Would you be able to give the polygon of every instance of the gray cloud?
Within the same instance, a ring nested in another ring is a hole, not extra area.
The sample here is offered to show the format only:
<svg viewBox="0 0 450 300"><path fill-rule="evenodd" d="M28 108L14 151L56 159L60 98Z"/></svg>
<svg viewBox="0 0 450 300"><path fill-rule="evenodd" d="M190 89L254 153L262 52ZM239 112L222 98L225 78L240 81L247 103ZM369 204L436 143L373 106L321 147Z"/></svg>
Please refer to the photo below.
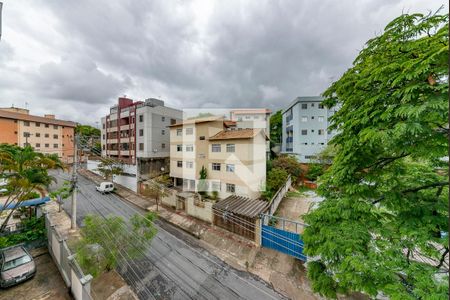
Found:
<svg viewBox="0 0 450 300"><path fill-rule="evenodd" d="M143 0L109 1L105 0L41 1L36 4L23 1L5 2L4 14L8 14L10 3L12 14L17 14L11 26L16 31L8 41L8 23L4 23L4 40L0 44L0 87L9 87L0 91L0 105L5 97L19 101L26 97L38 111L51 110L54 105L59 105L61 114L91 124L108 110L117 97L126 94L132 98L161 97L170 105L178 107L256 107L281 108L298 95L319 95L348 68L367 40L383 30L385 25L404 11L424 12L428 9L435 10L442 5L442 1L399 0L393 1L331 1L273 1L269 0L247 1L205 1L203 6L197 1L147 1ZM23 10L34 10L33 18L41 13L52 20L37 22L42 28L29 26L21 16ZM31 39L29 52L19 51L21 34ZM20 60L29 56L37 63L29 66L19 63L8 63L8 59ZM32 51L41 44L40 52L49 56L41 60ZM7 80L2 76L11 73ZM5 42L11 48L1 46Z"/></svg>

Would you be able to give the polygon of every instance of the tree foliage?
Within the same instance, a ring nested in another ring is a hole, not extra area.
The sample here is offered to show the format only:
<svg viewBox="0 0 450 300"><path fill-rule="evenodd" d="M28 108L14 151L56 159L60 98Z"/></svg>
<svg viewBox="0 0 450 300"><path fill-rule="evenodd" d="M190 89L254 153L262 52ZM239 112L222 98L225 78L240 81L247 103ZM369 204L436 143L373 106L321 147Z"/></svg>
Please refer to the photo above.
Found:
<svg viewBox="0 0 450 300"><path fill-rule="evenodd" d="M85 226L81 228L81 237L76 246L76 258L83 270L95 277L106 271L113 270L119 263L127 260L134 259L144 256L150 242L157 232L153 222L156 218L156 214L149 213L144 217L137 214L133 216L128 223L118 216L109 216L105 218L95 215L88 215L84 220Z"/></svg>
<svg viewBox="0 0 450 300"><path fill-rule="evenodd" d="M273 114L270 118L270 140L272 145L281 143L282 135L282 111L280 110Z"/></svg>
<svg viewBox="0 0 450 300"><path fill-rule="evenodd" d="M6 187L8 191L7 198L0 209L0 214L4 211L6 207L13 205L13 209L10 209L7 216L3 221L0 227L0 232L4 230L9 220L20 202L29 199L36 198L36 191L44 195L46 189L55 179L47 173L49 169L62 169L65 167L56 155L48 155L36 152L29 146L23 147L5 144L0 144L0 178L5 179L7 183Z"/></svg>
<svg viewBox="0 0 450 300"><path fill-rule="evenodd" d="M105 179L113 181L113 175L121 175L123 172L123 166L124 165L119 162L111 160L105 159L103 159L99 165L97 167L97 171L100 172Z"/></svg>
<svg viewBox="0 0 450 300"><path fill-rule="evenodd" d="M338 133L330 142L338 147L333 164L321 178L322 182L318 192L326 198L318 208L307 215L304 220L309 224L304 233L305 251L309 256L320 257L309 264L308 275L312 281L314 290L329 297L336 297L336 293L346 293L352 291L362 291L374 297L380 291L394 299L443 299L448 297L448 283L437 275L438 267L414 259L417 252L435 261L436 266L443 258L442 253L448 250L448 236L442 238L441 231L448 231L448 172L446 163L441 160L448 154L448 15L404 14L389 23L381 36L369 40L348 71L324 93L326 106L342 105L340 109L331 119L331 129L337 129Z"/></svg>
<svg viewBox="0 0 450 300"><path fill-rule="evenodd" d="M287 171L283 169L274 167L267 173L266 180L266 186L265 190L262 195L263 199L270 200L275 194L285 183L289 175Z"/></svg>
<svg viewBox="0 0 450 300"><path fill-rule="evenodd" d="M297 159L294 156L290 155L280 155L272 161L271 166L271 168L280 168L286 170L287 173L291 175L293 183L294 182L296 182L297 178L301 177L302 171L301 166Z"/></svg>

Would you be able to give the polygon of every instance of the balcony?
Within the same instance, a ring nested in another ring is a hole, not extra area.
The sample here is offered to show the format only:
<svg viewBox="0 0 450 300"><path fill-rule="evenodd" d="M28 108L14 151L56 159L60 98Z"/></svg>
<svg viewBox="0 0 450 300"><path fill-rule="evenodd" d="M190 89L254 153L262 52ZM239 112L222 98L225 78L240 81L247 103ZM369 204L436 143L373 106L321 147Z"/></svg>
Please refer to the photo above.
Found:
<svg viewBox="0 0 450 300"><path fill-rule="evenodd" d="M120 130L124 130L133 129L134 127L134 123L130 123L132 124L128 124L122 125L120 126Z"/></svg>

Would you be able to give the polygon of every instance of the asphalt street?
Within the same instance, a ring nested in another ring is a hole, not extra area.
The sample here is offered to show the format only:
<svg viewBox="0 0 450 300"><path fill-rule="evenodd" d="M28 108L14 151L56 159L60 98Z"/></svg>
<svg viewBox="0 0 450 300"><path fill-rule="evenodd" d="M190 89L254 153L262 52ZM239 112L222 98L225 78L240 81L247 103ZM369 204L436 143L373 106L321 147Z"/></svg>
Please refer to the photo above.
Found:
<svg viewBox="0 0 450 300"><path fill-rule="evenodd" d="M123 259L124 263L119 266L118 271L141 299L252 299L256 300L267 299L285 299L265 282L252 274L234 269L199 246L195 238L163 221L156 221L158 232L144 255L138 259ZM102 195L95 190L95 184L82 176L78 176L78 183L77 224L82 227L84 217L88 214L98 214L103 216L114 215L120 216L127 220L136 213L142 214L146 212L113 194ZM63 181L70 178L69 174L52 172L58 182L51 187L53 190L62 185ZM68 198L62 207L71 215L71 202ZM131 243L133 238L129 237Z"/></svg>

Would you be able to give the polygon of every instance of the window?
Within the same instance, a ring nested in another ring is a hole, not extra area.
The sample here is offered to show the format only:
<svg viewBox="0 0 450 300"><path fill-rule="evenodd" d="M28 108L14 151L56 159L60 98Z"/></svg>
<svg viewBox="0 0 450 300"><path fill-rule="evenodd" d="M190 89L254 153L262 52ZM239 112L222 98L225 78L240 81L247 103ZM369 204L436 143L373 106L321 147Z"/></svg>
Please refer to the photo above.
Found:
<svg viewBox="0 0 450 300"><path fill-rule="evenodd" d="M36 148L40 148L40 143L36 143Z"/></svg>
<svg viewBox="0 0 450 300"><path fill-rule="evenodd" d="M192 135L193 133L193 128L186 128L186 135Z"/></svg>
<svg viewBox="0 0 450 300"><path fill-rule="evenodd" d="M165 149L166 146L165 143L162 143L161 146L162 149Z"/></svg>
<svg viewBox="0 0 450 300"><path fill-rule="evenodd" d="M318 135L324 135L324 130L323 129L319 129L318 131Z"/></svg>
<svg viewBox="0 0 450 300"><path fill-rule="evenodd" d="M102 126L103 129L105 129L105 123L103 123Z"/></svg>
<svg viewBox="0 0 450 300"><path fill-rule="evenodd" d="M308 119L307 116L302 116L301 118L301 122L307 122Z"/></svg>
<svg viewBox="0 0 450 300"><path fill-rule="evenodd" d="M226 164L226 172L233 172L234 174L235 169L235 165L233 164Z"/></svg>
<svg viewBox="0 0 450 300"><path fill-rule="evenodd" d="M316 105L313 103L312 102L311 107L314 107Z"/></svg>
<svg viewBox="0 0 450 300"><path fill-rule="evenodd" d="M319 109L324 109L324 105L321 103L319 103L318 106Z"/></svg>
<svg viewBox="0 0 450 300"><path fill-rule="evenodd" d="M58 139L58 135L56 134L54 134L53 137L54 139Z"/></svg>
<svg viewBox="0 0 450 300"><path fill-rule="evenodd" d="M246 117L245 115L245 119L250 119L250 116L247 115Z"/></svg>
<svg viewBox="0 0 450 300"><path fill-rule="evenodd" d="M177 146L177 152L182 152L182 145L180 144L178 145Z"/></svg>
<svg viewBox="0 0 450 300"><path fill-rule="evenodd" d="M212 152L221 152L221 145L219 144L212 144Z"/></svg>
<svg viewBox="0 0 450 300"><path fill-rule="evenodd" d="M104 146L103 144L102 149L105 150L105 145Z"/></svg>
<svg viewBox="0 0 450 300"><path fill-rule="evenodd" d="M165 135L165 130L161 130L161 135Z"/></svg>
<svg viewBox="0 0 450 300"><path fill-rule="evenodd" d="M53 147L54 148L58 148L58 144L54 144Z"/></svg>
<svg viewBox="0 0 450 300"><path fill-rule="evenodd" d="M182 167L183 165L182 161L177 161L177 167Z"/></svg>
<svg viewBox="0 0 450 300"><path fill-rule="evenodd" d="M45 128L49 128L49 124L45 124Z"/></svg>
<svg viewBox="0 0 450 300"><path fill-rule="evenodd" d="M24 132L23 135L25 137L30 137L30 133L28 132Z"/></svg>
<svg viewBox="0 0 450 300"><path fill-rule="evenodd" d="M172 125L176 124L176 120L175 119L171 119L170 122L171 126Z"/></svg>
<svg viewBox="0 0 450 300"><path fill-rule="evenodd" d="M143 122L144 118L144 116L143 115L139 115L139 122Z"/></svg>
<svg viewBox="0 0 450 300"><path fill-rule="evenodd" d="M307 135L307 130L301 130L301 134L303 135Z"/></svg>
<svg viewBox="0 0 450 300"><path fill-rule="evenodd" d="M40 127L40 123L38 122L35 123L36 127Z"/></svg>
<svg viewBox="0 0 450 300"><path fill-rule="evenodd" d="M49 148L49 144L47 144L49 143L45 144L45 148Z"/></svg>
<svg viewBox="0 0 450 300"><path fill-rule="evenodd" d="M105 134L103 134L102 138L105 139Z"/></svg>
<svg viewBox="0 0 450 300"><path fill-rule="evenodd" d="M193 152L193 148L194 148L192 144L188 144L190 145L186 145L186 152Z"/></svg>
<svg viewBox="0 0 450 300"><path fill-rule="evenodd" d="M233 193L235 193L235 184L231 184L227 183L226 186L226 192Z"/></svg>
<svg viewBox="0 0 450 300"><path fill-rule="evenodd" d="M144 130L143 129L139 129L139 136L143 136L144 134Z"/></svg>
<svg viewBox="0 0 450 300"><path fill-rule="evenodd" d="M55 129L58 129L58 125L53 125L54 130Z"/></svg>
<svg viewBox="0 0 450 300"><path fill-rule="evenodd" d="M40 133L36 133L35 135L36 137L40 137Z"/></svg>
<svg viewBox="0 0 450 300"><path fill-rule="evenodd" d="M47 132L45 135L45 138L48 138L49 136L49 134Z"/></svg>
<svg viewBox="0 0 450 300"><path fill-rule="evenodd" d="M187 161L186 164L186 168L192 169L193 167L193 162L191 161Z"/></svg>
<svg viewBox="0 0 450 300"><path fill-rule="evenodd" d="M212 170L216 171L220 171L221 165L220 163L212 163Z"/></svg>
<svg viewBox="0 0 450 300"><path fill-rule="evenodd" d="M318 119L319 122L323 122L324 121L324 117L323 116L319 116Z"/></svg>
<svg viewBox="0 0 450 300"><path fill-rule="evenodd" d="M315 117L313 116L311 118L313 121Z"/></svg>
<svg viewBox="0 0 450 300"><path fill-rule="evenodd" d="M212 190L215 191L219 191L220 189L220 182L214 181L212 183Z"/></svg>
<svg viewBox="0 0 450 300"><path fill-rule="evenodd" d="M331 133L331 130L328 130L327 133L329 135L331 135L332 131Z"/></svg>
<svg viewBox="0 0 450 300"><path fill-rule="evenodd" d="M176 133L177 131L177 136L181 136L182 134L182 129L177 129Z"/></svg>
<svg viewBox="0 0 450 300"><path fill-rule="evenodd" d="M226 147L226 152L235 152L235 144L227 144Z"/></svg>
<svg viewBox="0 0 450 300"><path fill-rule="evenodd" d="M139 143L139 150L142 151L144 150L144 143Z"/></svg>
<svg viewBox="0 0 450 300"><path fill-rule="evenodd" d="M28 121L24 121L24 126L30 126L30 122Z"/></svg>
<svg viewBox="0 0 450 300"><path fill-rule="evenodd" d="M312 129L311 132L314 133L314 129Z"/></svg>
<svg viewBox="0 0 450 300"><path fill-rule="evenodd" d="M307 109L307 105L308 104L304 103L301 105L301 109Z"/></svg>
<svg viewBox="0 0 450 300"><path fill-rule="evenodd" d="M200 135L199 140L205 140L205 136L201 136Z"/></svg>
<svg viewBox="0 0 450 300"><path fill-rule="evenodd" d="M161 121L164 122L165 122L165 118L166 117L162 116Z"/></svg>

